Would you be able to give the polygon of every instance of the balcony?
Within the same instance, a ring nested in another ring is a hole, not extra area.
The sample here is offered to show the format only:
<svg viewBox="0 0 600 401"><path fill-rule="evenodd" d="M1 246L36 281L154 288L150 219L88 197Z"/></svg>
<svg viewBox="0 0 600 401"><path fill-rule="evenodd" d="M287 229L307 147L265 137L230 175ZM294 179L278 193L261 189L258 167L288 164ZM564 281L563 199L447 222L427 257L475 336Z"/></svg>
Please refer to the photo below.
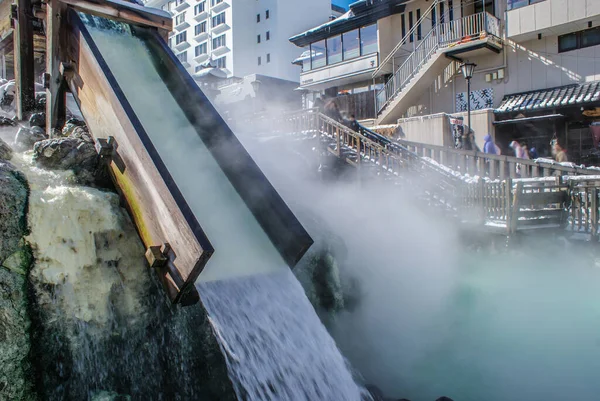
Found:
<svg viewBox="0 0 600 401"><path fill-rule="evenodd" d="M210 35L206 32L202 32L195 36L194 35L194 40L199 43L207 40L209 36Z"/></svg>
<svg viewBox="0 0 600 401"><path fill-rule="evenodd" d="M225 24L227 23L222 23L212 28L212 31L213 35L218 35L230 29L229 25Z"/></svg>
<svg viewBox="0 0 600 401"><path fill-rule="evenodd" d="M184 21L174 26L174 30L179 31L181 31L190 27L190 24L184 20Z"/></svg>
<svg viewBox="0 0 600 401"><path fill-rule="evenodd" d="M355 58L304 72L301 75L301 87L316 90L324 89L331 86L338 86L368 80L370 80L372 72L378 67L378 53L372 53L364 56Z"/></svg>
<svg viewBox="0 0 600 401"><path fill-rule="evenodd" d="M209 13L205 10L206 11L202 11L202 12L195 15L194 18L197 22L200 22L208 18Z"/></svg>
<svg viewBox="0 0 600 401"><path fill-rule="evenodd" d="M228 8L229 6L228 2L222 1L221 2L214 5L211 9L213 13L218 13Z"/></svg>
<svg viewBox="0 0 600 401"><path fill-rule="evenodd" d="M174 48L179 51L182 51L190 47L191 46L187 41L183 41L178 44L174 45Z"/></svg>
<svg viewBox="0 0 600 401"><path fill-rule="evenodd" d="M209 57L207 53L205 53L197 56L193 59L195 62L200 64L201 63L208 59Z"/></svg>
<svg viewBox="0 0 600 401"><path fill-rule="evenodd" d="M547 0L539 2L522 0L514 3L519 6L524 2L524 6L507 11L506 21L508 38L519 41L524 41L536 38L540 33L544 36L552 36L588 29L588 22L592 22L592 26L598 26L600 22L600 1L596 0Z"/></svg>
<svg viewBox="0 0 600 401"><path fill-rule="evenodd" d="M184 10L190 7L189 3L188 3L185 1L176 0L174 9L179 12Z"/></svg>
<svg viewBox="0 0 600 401"><path fill-rule="evenodd" d="M212 50L212 55L215 57L219 57L230 51L230 49L226 46L221 46L217 48Z"/></svg>

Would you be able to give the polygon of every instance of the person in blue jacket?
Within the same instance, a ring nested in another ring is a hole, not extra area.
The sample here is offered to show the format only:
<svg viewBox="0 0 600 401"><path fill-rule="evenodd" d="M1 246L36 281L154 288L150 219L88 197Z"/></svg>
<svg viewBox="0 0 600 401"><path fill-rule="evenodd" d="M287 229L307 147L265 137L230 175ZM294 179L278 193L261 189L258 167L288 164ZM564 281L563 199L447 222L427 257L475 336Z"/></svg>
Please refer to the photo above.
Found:
<svg viewBox="0 0 600 401"><path fill-rule="evenodd" d="M499 150L495 143L494 143L490 134L487 134L484 138L485 143L484 146L484 153L489 154L495 154L495 155L499 154L498 150Z"/></svg>

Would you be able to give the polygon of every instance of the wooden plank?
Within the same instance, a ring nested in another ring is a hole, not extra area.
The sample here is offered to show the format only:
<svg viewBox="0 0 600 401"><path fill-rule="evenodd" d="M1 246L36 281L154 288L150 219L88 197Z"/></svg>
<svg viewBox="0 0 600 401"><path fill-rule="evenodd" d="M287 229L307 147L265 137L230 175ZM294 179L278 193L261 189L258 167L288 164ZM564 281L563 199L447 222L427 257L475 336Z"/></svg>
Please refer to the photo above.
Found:
<svg viewBox="0 0 600 401"><path fill-rule="evenodd" d="M548 209L544 209L530 210L518 210L519 217L533 218L548 217L553 217L562 218L565 212L564 209Z"/></svg>
<svg viewBox="0 0 600 401"><path fill-rule="evenodd" d="M68 84L84 116L92 134L96 139L114 137L118 146L115 155L110 162L110 172L121 193L142 240L147 248L168 243L170 247L167 264L159 270L159 275L173 302L180 302L187 291L194 291L193 283L204 267L214 250L156 153L152 146L143 140L141 133L143 129L108 69L98 57L97 50L83 31L77 14L70 13L70 26L68 32L68 57L76 63L76 73L69 78Z"/></svg>
<svg viewBox="0 0 600 401"><path fill-rule="evenodd" d="M548 192L530 193L526 193L522 194L520 201L522 205L530 205L534 206L560 203L564 203L567 198L567 191L559 191L557 192Z"/></svg>
<svg viewBox="0 0 600 401"><path fill-rule="evenodd" d="M35 105L34 51L33 28L31 17L32 7L30 0L18 0L17 7L17 17L14 35L14 58L16 93L17 116L19 120L23 120L28 117L28 113L32 111Z"/></svg>
<svg viewBox="0 0 600 401"><path fill-rule="evenodd" d="M64 52L67 47L66 40L66 28L61 26L66 20L66 16L67 6L63 4L58 0L48 0L46 7L46 71L48 78L46 93L46 126L47 134L50 138L53 129L59 129L63 126L66 119L66 83L60 69L60 65L63 60L65 61Z"/></svg>
<svg viewBox="0 0 600 401"><path fill-rule="evenodd" d="M512 179L508 177L505 181L504 192L504 206L507 224L507 235L508 233L510 236L511 230L513 216L512 213Z"/></svg>
<svg viewBox="0 0 600 401"><path fill-rule="evenodd" d="M172 19L168 13L156 9L148 8L132 3L123 1L107 0L59 0L77 10L89 14L107 18L118 21L143 26L155 27L163 30L172 31L173 27Z"/></svg>
<svg viewBox="0 0 600 401"><path fill-rule="evenodd" d="M523 187L523 182L517 182L514 193L513 201L512 205L511 216L510 233L515 233L517 230L519 221L518 219L519 215L518 211L522 200L523 195L522 191Z"/></svg>
<svg viewBox="0 0 600 401"><path fill-rule="evenodd" d="M591 237L593 241L598 241L598 189L599 188L595 187L591 189L591 209L590 213L591 225Z"/></svg>

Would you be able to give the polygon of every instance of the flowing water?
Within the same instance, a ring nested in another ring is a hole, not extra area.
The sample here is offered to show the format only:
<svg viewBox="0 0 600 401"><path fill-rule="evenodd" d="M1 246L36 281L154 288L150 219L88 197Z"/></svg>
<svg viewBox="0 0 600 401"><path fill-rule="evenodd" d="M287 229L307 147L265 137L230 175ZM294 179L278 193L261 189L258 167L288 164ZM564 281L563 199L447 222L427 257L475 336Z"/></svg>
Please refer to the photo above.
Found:
<svg viewBox="0 0 600 401"><path fill-rule="evenodd" d="M319 320L296 278L289 270L278 273L220 281L201 283L198 288L217 332L222 349L226 356L230 374L240 400L266 401L277 400L302 401L329 400L360 401L360 390L354 382L344 360L335 343Z"/></svg>

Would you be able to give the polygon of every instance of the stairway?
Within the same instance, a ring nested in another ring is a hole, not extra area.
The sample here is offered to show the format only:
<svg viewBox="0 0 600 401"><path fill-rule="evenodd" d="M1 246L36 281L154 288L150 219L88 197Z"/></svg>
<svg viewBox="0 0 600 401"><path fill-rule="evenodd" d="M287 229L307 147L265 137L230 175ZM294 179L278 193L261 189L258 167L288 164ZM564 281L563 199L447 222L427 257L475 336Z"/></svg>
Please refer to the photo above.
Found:
<svg viewBox="0 0 600 401"><path fill-rule="evenodd" d="M421 95L450 63L450 59L445 56L448 51L453 50L469 51L487 43L489 37L498 38L500 34L499 23L498 19L486 12L470 15L460 19L436 25L420 42L414 50L402 64L398 67L382 89L376 94L376 105L378 113L376 125L394 123L405 113L407 108L416 103Z"/></svg>

